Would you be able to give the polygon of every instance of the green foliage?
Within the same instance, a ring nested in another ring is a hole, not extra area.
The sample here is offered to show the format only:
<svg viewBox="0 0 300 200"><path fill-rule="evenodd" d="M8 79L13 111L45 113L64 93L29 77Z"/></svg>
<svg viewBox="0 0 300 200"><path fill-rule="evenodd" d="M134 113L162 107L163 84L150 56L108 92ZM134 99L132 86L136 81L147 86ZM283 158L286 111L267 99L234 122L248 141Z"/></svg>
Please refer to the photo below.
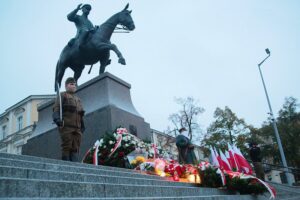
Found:
<svg viewBox="0 0 300 200"><path fill-rule="evenodd" d="M220 109L221 108L216 108L214 115L215 121L209 126L207 130L207 134L202 141L202 145L206 147L213 146L224 151L227 147L227 143L231 143L232 142L237 144L237 148L238 146L244 154L247 154L248 150L246 146L250 139L250 127L246 124L244 120L237 117L235 113L228 107L226 106L224 110ZM209 153L207 150L205 153Z"/></svg>
<svg viewBox="0 0 300 200"><path fill-rule="evenodd" d="M105 133L105 134L100 140L100 144L98 148L98 165L102 165L119 167L126 168L128 165L128 161L126 157L130 152L134 151L136 146L136 142L134 141L134 137L128 134L121 134L122 138L121 144L120 145L112 155L111 153L112 151L115 146L116 142L117 142L118 134L114 133ZM93 156L96 149L92 148L87 156L85 157L84 162L87 163L93 163ZM116 132L117 128L116 130L113 132Z"/></svg>
<svg viewBox="0 0 300 200"><path fill-rule="evenodd" d="M200 177L202 181L201 184L201 186L206 187L211 187L215 188L223 186L222 185L222 183L220 175L216 173L217 169L212 167L209 167L204 170L205 171L199 170Z"/></svg>
<svg viewBox="0 0 300 200"><path fill-rule="evenodd" d="M300 118L299 105L297 101L294 97L285 98L285 101L282 107L279 111L279 115L276 121L282 144L285 155L289 166L291 167L300 168L300 147L299 143L300 139ZM281 162L280 156L272 122L272 119L267 122L266 121L260 130L261 134L264 138L271 138L272 142L266 141L266 144L264 146L264 152L265 156L272 157L274 158L274 164L280 164Z"/></svg>
<svg viewBox="0 0 300 200"><path fill-rule="evenodd" d="M241 194L261 194L267 191L267 189L260 183L257 180L253 179L241 179L237 177L231 179L230 180L228 176L226 178L226 185L227 189L237 191Z"/></svg>
<svg viewBox="0 0 300 200"><path fill-rule="evenodd" d="M261 194L267 191L267 190L261 183L254 179L242 179L238 177L235 177L231 179L226 173L225 176L226 180L226 184L225 186L228 190L232 191L236 191L240 193L241 194ZM222 180L221 182L221 177L217 172L217 168L211 167L209 167L204 170L199 170L199 173L202 181L201 184L202 187L212 187L214 188L223 187Z"/></svg>

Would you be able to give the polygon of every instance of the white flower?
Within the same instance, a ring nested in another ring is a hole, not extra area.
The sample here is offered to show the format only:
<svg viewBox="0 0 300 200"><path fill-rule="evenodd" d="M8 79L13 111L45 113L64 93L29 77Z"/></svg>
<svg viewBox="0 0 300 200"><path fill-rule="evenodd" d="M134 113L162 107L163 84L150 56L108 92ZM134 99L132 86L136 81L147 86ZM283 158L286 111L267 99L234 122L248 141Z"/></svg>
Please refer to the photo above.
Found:
<svg viewBox="0 0 300 200"><path fill-rule="evenodd" d="M131 141L130 143L135 145L137 143L135 141Z"/></svg>
<svg viewBox="0 0 300 200"><path fill-rule="evenodd" d="M130 144L125 144L125 147L128 147L129 145Z"/></svg>
<svg viewBox="0 0 300 200"><path fill-rule="evenodd" d="M106 148L106 145L104 145L103 148Z"/></svg>
<svg viewBox="0 0 300 200"><path fill-rule="evenodd" d="M154 150L152 148L151 150L150 148L149 153L154 154Z"/></svg>
<svg viewBox="0 0 300 200"><path fill-rule="evenodd" d="M110 144L114 144L114 142L110 140L109 143Z"/></svg>
<svg viewBox="0 0 300 200"><path fill-rule="evenodd" d="M100 141L99 143L99 140L97 140L94 145L95 146L99 145Z"/></svg>

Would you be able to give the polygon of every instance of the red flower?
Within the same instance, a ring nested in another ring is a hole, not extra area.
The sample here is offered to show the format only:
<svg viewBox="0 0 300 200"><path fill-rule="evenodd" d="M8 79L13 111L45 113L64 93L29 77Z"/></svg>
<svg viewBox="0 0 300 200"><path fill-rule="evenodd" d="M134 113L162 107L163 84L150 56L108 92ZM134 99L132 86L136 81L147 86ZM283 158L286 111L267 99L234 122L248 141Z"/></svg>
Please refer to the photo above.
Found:
<svg viewBox="0 0 300 200"><path fill-rule="evenodd" d="M125 156L125 153L123 152L119 152L118 155L120 158Z"/></svg>
<svg viewBox="0 0 300 200"><path fill-rule="evenodd" d="M104 160L99 159L101 160L99 160L99 165L103 165L104 164Z"/></svg>
<svg viewBox="0 0 300 200"><path fill-rule="evenodd" d="M176 171L179 177L180 177L183 171L182 170L180 166L181 165L179 165L175 167L175 171ZM174 174L175 174L175 173L174 172Z"/></svg>

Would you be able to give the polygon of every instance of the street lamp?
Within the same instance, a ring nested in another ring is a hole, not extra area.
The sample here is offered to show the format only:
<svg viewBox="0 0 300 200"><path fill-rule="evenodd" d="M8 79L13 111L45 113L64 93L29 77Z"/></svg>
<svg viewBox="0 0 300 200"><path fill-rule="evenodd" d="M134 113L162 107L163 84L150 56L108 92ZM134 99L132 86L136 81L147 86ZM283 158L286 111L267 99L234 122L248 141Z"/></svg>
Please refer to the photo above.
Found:
<svg viewBox="0 0 300 200"><path fill-rule="evenodd" d="M267 47L265 50L268 55L265 59L261 61L258 65L259 70L263 85L267 100L270 112L271 119L275 133L275 134L277 141L281 157L282 162L284 167L284 169L287 179L288 184L291 185L292 185L292 181L289 175L288 168L284 152L282 146L280 137L278 131L275 118L274 117L271 105L267 91L263 77L260 66L270 57L270 51Z"/></svg>

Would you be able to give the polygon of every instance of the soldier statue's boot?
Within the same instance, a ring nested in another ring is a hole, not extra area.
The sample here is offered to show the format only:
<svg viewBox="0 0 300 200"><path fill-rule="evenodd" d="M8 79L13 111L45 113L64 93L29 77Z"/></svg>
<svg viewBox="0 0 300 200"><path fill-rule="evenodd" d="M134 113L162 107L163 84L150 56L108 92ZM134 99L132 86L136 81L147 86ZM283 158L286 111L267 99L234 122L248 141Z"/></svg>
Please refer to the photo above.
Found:
<svg viewBox="0 0 300 200"><path fill-rule="evenodd" d="M71 152L70 157L70 161L75 162L79 162L79 160L78 153L76 152Z"/></svg>

